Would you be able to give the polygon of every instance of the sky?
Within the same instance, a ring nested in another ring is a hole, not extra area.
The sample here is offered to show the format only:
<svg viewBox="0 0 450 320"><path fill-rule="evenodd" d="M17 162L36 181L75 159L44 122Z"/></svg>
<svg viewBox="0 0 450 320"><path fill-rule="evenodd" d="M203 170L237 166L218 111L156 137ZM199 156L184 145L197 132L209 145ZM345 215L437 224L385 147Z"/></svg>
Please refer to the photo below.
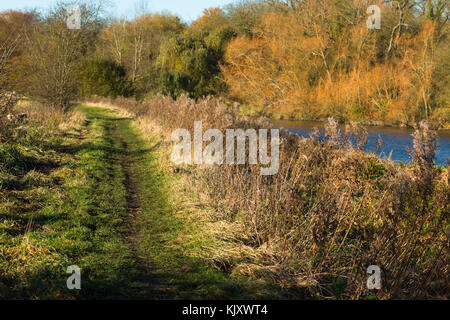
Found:
<svg viewBox="0 0 450 320"><path fill-rule="evenodd" d="M203 9L213 7L222 6L234 2L233 0L144 0L147 4L149 11L153 12L168 11L181 17L185 22L189 22L201 16ZM55 0L13 0L15 1L0 0L0 11L12 9L39 8L45 8L56 2ZM135 10L135 3L139 3L139 1L131 0L107 0L115 5L108 10L116 16L133 17Z"/></svg>

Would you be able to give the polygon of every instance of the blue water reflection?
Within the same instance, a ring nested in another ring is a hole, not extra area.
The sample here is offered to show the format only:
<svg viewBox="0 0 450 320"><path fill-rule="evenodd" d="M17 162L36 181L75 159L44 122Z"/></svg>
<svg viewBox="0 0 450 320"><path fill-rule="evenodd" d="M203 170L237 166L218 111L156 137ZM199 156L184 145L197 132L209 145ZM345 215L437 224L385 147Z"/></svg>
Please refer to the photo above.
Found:
<svg viewBox="0 0 450 320"><path fill-rule="evenodd" d="M386 127L366 127L368 134L368 142L366 146L366 151L372 152L386 158L391 154L391 160L401 162L410 162L411 160L409 156L407 147L412 148L413 139L411 135L413 133L413 129ZM305 121L273 120L273 125L279 128L283 128L300 136L308 137L316 126L322 133L324 125L322 122ZM450 131L438 131L439 138L438 151L436 158L436 163L440 165L446 165L450 158ZM383 145L381 150L377 152L377 143L379 136L383 140ZM344 127L340 127L341 131L344 131Z"/></svg>

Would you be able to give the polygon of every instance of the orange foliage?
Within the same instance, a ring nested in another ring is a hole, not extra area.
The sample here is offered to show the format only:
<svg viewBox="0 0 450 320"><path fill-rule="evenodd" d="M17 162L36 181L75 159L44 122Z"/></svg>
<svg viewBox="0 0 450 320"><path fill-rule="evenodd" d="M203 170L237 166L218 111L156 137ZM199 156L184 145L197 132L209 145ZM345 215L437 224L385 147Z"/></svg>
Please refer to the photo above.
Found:
<svg viewBox="0 0 450 320"><path fill-rule="evenodd" d="M365 119L371 122L411 123L420 114L423 107L421 101L427 98L420 97L429 95L430 82L432 63L424 47L431 48L424 41L431 38L433 28L425 26L419 35L402 37L397 45L397 54L387 60L377 59L377 34L367 28L365 18L355 25L349 25L340 30L339 37L333 36L333 30L320 20L319 8L310 7L310 11L304 17L295 12L284 13L272 12L263 16L262 23L253 31L257 36L251 39L241 36L229 43L222 72L233 97L245 102L270 115L277 117L312 119L324 118L331 115L351 120Z"/></svg>

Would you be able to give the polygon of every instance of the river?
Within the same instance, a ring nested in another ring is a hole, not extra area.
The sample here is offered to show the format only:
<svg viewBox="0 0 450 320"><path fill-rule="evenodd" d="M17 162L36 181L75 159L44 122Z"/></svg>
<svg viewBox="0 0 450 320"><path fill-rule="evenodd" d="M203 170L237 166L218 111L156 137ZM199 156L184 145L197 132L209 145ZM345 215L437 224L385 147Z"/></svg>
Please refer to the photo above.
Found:
<svg viewBox="0 0 450 320"><path fill-rule="evenodd" d="M412 148L413 142L412 134L414 130L405 128L383 127L365 127L368 133L368 142L366 146L366 151L379 155L386 159L391 153L391 160L398 162L411 162L407 147ZM324 123L311 121L272 120L273 125L277 128L283 128L300 136L309 137L315 126L323 133ZM445 166L450 159L450 130L443 131L438 131L439 140L438 147L438 151L436 157L436 164ZM381 137L383 144L381 151L377 151L377 145L378 137ZM342 133L345 127L340 127Z"/></svg>

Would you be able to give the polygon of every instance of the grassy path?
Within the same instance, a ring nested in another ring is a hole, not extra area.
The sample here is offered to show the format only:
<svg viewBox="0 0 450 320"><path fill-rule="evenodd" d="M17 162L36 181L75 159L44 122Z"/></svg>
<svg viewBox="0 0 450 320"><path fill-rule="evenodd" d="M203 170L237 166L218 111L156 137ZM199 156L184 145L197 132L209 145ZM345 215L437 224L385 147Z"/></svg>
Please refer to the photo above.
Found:
<svg viewBox="0 0 450 320"><path fill-rule="evenodd" d="M111 111L105 109L80 106L75 110L84 113L87 119L83 127L75 134L53 136L51 132L43 132L43 128L35 129L42 137L31 143L24 140L4 148L2 163L11 163L10 176L1 177L0 184L3 200L0 205L0 298L63 299L129 299L165 299L171 297L171 293L161 288L159 278L152 273L152 266L147 254L140 254L138 242L137 215L140 206L132 169L135 161L151 152L130 128L131 119L120 118ZM81 290L67 290L66 285L66 268L74 264L81 268Z"/></svg>
<svg viewBox="0 0 450 320"><path fill-rule="evenodd" d="M81 127L70 133L55 135L51 129L37 128L27 138L8 146L0 146L0 163L6 163L8 175L3 176L0 166L0 263L0 298L60 299L220 299L288 297L281 288L252 280L238 275L232 276L215 267L198 254L203 248L214 246L213 240L200 231L199 222L193 222L189 212L173 208L171 201L171 182L176 182L177 176L158 166L158 138L140 136L134 128L132 119L120 117L117 113L109 109L80 105L74 110L86 116ZM66 268L74 264L81 268L81 290L68 290Z"/></svg>
<svg viewBox="0 0 450 320"><path fill-rule="evenodd" d="M117 238L112 246L113 250L110 262L117 263L111 271L115 280L106 290L113 294L112 298L167 299L173 297L167 288L162 288L160 279L153 273L154 267L149 252L142 252L139 240L140 229L137 217L142 213L138 179L133 169L138 162L148 162L151 150L138 136L131 127L131 119L119 117L110 110L84 106L80 108L87 116L91 132L98 132L102 134L96 139L102 152L95 159L95 166L99 166L97 182L106 189L100 194L106 198L113 197L112 203L116 204L114 208L108 207L113 212L117 211L117 215L121 223L110 230L112 234L117 233ZM92 297L101 298L110 298L106 292L97 292L97 287L92 289ZM105 203L97 208L103 210Z"/></svg>

